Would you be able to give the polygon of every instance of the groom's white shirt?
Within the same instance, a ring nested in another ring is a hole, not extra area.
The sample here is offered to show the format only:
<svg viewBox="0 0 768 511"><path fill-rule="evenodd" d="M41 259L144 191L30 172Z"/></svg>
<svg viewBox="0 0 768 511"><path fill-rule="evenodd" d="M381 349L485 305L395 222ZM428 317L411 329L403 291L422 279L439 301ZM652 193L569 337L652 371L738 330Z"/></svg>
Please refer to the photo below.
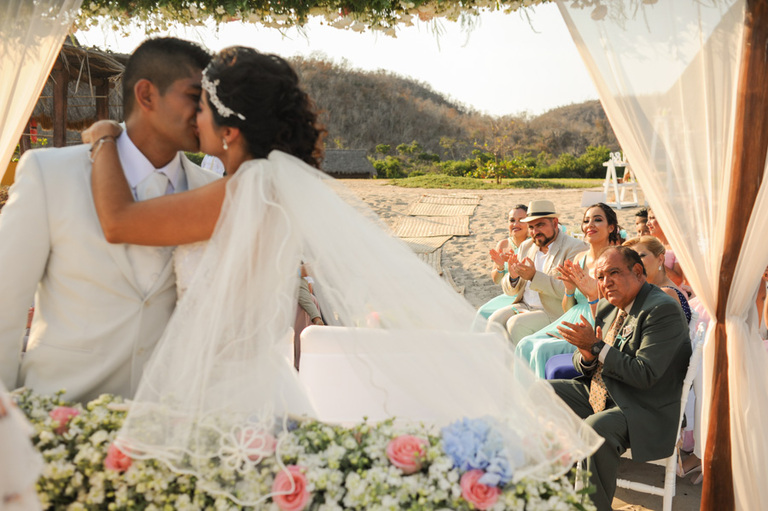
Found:
<svg viewBox="0 0 768 511"><path fill-rule="evenodd" d="M91 197L88 145L65 148L27 151L20 162L8 202L0 214L0 266L3 270L3 291L0 295L0 376L7 387L28 386L42 393L52 393L63 388L67 390L66 398L83 401L108 392L130 397L135 390L143 369L174 308L176 299L175 280L171 260L167 262L151 289L145 293L137 282L125 245L106 243ZM219 177L179 156L180 171L175 185L193 188L209 183ZM27 310L34 297L36 309L27 351L22 361L21 354ZM133 161L123 160L127 168L132 168Z"/></svg>
<svg viewBox="0 0 768 511"><path fill-rule="evenodd" d="M140 200L137 190L137 186L155 172L165 174L169 180L164 195L187 190L187 184L181 163L181 153L176 153L175 157L164 167L156 169L146 157L135 145L125 131L116 140L119 157L127 180L135 199ZM136 282L145 294L149 293L160 276L172 253L171 247L155 247L128 245L126 251L133 270Z"/></svg>
<svg viewBox="0 0 768 511"><path fill-rule="evenodd" d="M136 199L136 186L155 171L164 173L169 179L169 186L166 194L182 191L186 189L186 182L181 163L181 154L177 153L175 157L165 166L159 169L155 169L153 165L135 145L124 131L117 139L116 143L120 160L127 180Z"/></svg>

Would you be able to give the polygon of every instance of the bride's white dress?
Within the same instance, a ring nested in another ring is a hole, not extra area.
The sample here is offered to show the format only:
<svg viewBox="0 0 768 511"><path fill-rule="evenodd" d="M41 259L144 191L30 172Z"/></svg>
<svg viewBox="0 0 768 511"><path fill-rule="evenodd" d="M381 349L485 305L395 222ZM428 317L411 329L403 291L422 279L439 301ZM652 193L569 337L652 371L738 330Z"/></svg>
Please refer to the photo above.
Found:
<svg viewBox="0 0 768 511"><path fill-rule="evenodd" d="M215 232L209 242L179 247L174 255L180 299L175 313L146 370L117 443L134 457L158 458L180 472L194 474L208 491L225 495L243 505L254 505L270 496L269 491L247 481L258 473L262 457L240 444L256 432L280 433L287 415L316 416L306 391L281 347L295 319L298 272L302 260L310 264L327 321L333 325L391 331L380 344L366 345L366 362L351 344L348 356L363 372L369 364L409 383L399 394L430 409L435 425L481 414L492 416L513 432L514 449L525 453L525 463L516 469L515 477L547 478L565 473L573 461L593 452L602 440L560 401L546 382L537 381L529 369L513 367L515 358L501 335L495 341L504 356L491 359L472 342L472 332L485 329L474 322L475 310L414 255L406 245L387 234L377 216L333 180L293 157L274 150L267 159L247 161L228 183L226 197ZM448 344L469 367L464 375L431 362ZM226 462L233 452L239 457L236 466L241 482L234 487L209 467ZM467 342L442 343L440 332L466 333ZM451 398L436 403L432 394L436 387ZM405 355L392 358L393 349Z"/></svg>

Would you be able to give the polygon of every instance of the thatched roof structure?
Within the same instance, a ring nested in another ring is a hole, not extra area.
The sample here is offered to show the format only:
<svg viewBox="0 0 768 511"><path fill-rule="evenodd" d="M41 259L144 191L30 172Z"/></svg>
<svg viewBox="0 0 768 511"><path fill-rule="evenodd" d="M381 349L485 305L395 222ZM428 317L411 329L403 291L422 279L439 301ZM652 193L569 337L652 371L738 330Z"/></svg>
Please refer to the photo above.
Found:
<svg viewBox="0 0 768 511"><path fill-rule="evenodd" d="M365 150L346 150L332 149L325 151L325 155L322 167L323 171L336 178L371 178L377 175L376 170L367 158Z"/></svg>
<svg viewBox="0 0 768 511"><path fill-rule="evenodd" d="M67 113L66 124L68 130L82 131L97 120L96 100L97 94L95 86L86 81L71 80L68 84ZM44 130L53 130L53 81L49 78L33 111L31 118L37 121ZM110 86L108 96L109 119L123 121L122 88L117 82L114 86Z"/></svg>
<svg viewBox="0 0 768 511"><path fill-rule="evenodd" d="M122 121L123 114L121 81L128 55L111 53L96 49L79 47L67 40L62 47L58 58L30 118L37 121L42 129L54 131L54 145L64 145L65 137L63 133L57 134L55 129L57 116L61 116L58 122L68 130L81 131L97 120L106 118ZM53 97L66 91L66 109L59 107L60 111L57 115ZM60 80L67 80L66 90L61 85Z"/></svg>

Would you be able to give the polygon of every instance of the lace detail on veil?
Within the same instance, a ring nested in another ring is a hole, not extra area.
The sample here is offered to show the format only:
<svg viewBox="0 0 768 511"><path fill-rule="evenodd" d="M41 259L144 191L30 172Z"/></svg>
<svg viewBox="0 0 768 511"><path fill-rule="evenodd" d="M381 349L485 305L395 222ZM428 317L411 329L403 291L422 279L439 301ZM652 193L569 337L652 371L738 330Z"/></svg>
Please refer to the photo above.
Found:
<svg viewBox="0 0 768 511"><path fill-rule="evenodd" d="M176 277L177 301L181 299L188 289L194 276L198 269L208 242L200 242L177 246L174 250L173 257L173 261Z"/></svg>
<svg viewBox="0 0 768 511"><path fill-rule="evenodd" d="M248 161L227 184L227 193L218 224L184 296L147 367L117 443L133 457L159 459L178 472L196 475L199 486L243 505L255 505L272 496L272 488L263 482L264 472L290 474L281 463L282 443L292 417L317 417L306 390L280 348L290 336L296 312L298 268L302 260L308 263L322 293L318 296L329 324L393 332L397 342L368 343L368 358L361 357L355 347L349 348L348 361L364 372L367 365L386 366L387 374L415 376L421 382L405 389L409 398L431 410L434 425L444 425L467 416L489 415L510 430L504 441L526 456L514 476L545 479L565 473L574 461L593 452L601 440L557 398L548 383L536 381L529 369L513 369L515 359L503 337L491 338L503 356L490 361L470 342L450 344L452 352L471 367L484 369L469 374L447 374L440 364L423 363L446 349L440 332L471 333L475 311L402 243L387 234L374 214L331 179L295 158L274 150L267 159ZM429 392L437 386L449 389L452 399L435 402Z"/></svg>

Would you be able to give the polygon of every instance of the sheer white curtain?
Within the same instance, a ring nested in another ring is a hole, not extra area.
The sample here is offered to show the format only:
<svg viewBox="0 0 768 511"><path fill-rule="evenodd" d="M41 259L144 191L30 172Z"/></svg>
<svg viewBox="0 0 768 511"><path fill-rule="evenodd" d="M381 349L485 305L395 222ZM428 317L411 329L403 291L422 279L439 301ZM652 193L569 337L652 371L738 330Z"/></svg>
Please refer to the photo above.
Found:
<svg viewBox="0 0 768 511"><path fill-rule="evenodd" d="M5 0L0 5L0 80L0 174L4 172L26 123L42 90L65 37L83 0Z"/></svg>
<svg viewBox="0 0 768 511"><path fill-rule="evenodd" d="M586 3L558 1L560 10L598 89L600 98L619 140L695 292L710 315L714 317L724 252L741 250L728 301L726 319L734 489L737 509L761 509L768 500L768 487L763 482L768 469L768 441L762 425L768 424L768 358L756 330L755 295L761 274L768 263L764 227L768 221L768 185L763 181L752 217L739 219L749 224L743 246L724 247L725 233L733 226L726 223L733 154L750 148L733 146L738 75L742 66L745 0L660 1L610 0ZM703 419L706 423L709 412L713 370L724 370L713 357L713 331L711 327L705 347Z"/></svg>

